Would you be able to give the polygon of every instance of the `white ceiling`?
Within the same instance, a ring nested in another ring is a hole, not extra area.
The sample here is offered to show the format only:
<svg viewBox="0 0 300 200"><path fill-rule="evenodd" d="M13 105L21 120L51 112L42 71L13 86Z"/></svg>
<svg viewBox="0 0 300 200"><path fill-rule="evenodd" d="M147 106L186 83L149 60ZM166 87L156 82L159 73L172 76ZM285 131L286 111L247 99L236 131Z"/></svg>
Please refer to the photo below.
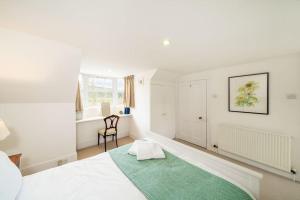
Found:
<svg viewBox="0 0 300 200"><path fill-rule="evenodd" d="M138 72L145 69L158 68L177 71L181 73L187 73L211 68L228 66L296 52L300 52L300 0L231 0L227 1L207 0L163 0L159 1L149 0L34 0L0 0L0 26L20 31L28 32L43 37L67 43L82 49L84 56L82 63L82 71L86 73L121 75ZM171 41L171 45L167 47L162 46L162 41L165 37Z"/></svg>

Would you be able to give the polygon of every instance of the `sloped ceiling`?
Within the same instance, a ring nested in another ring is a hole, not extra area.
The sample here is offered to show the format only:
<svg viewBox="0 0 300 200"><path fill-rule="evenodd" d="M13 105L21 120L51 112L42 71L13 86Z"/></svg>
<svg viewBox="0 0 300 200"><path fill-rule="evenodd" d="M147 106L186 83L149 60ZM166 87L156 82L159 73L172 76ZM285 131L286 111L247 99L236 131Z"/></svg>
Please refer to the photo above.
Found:
<svg viewBox="0 0 300 200"><path fill-rule="evenodd" d="M174 83L178 80L178 77L180 77L180 73L178 73L171 71L159 69L157 69L151 79L151 82L157 83L161 82L165 82Z"/></svg>
<svg viewBox="0 0 300 200"><path fill-rule="evenodd" d="M45 0L41 1L33 0L20 1L16 0L1 0L0 5L0 26L31 33L47 38L65 42L82 49L84 57L82 65L82 71L87 72L115 73L126 74L152 68L160 68L185 73L259 60L265 58L293 53L300 51L300 0L280 0L276 1L270 0L251 0L247 1L235 0L222 1L214 0L207 1L203 0L167 0L163 1L143 0L78 0L74 1L64 0ZM170 39L171 45L165 48L161 43L164 38Z"/></svg>
<svg viewBox="0 0 300 200"><path fill-rule="evenodd" d="M75 98L78 75L80 70L81 54L80 50L57 42L43 39L26 34L12 31L0 28L0 103L54 103L75 102Z"/></svg>

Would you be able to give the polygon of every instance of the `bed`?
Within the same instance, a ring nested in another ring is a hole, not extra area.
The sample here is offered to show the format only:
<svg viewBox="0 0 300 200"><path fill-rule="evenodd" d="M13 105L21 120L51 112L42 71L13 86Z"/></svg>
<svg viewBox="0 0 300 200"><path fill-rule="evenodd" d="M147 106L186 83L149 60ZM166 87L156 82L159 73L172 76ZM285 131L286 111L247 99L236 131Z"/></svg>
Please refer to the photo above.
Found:
<svg viewBox="0 0 300 200"><path fill-rule="evenodd" d="M89 200L98 199L102 199L145 200L145 196L128 178L120 169L113 160L109 153L103 153L96 156L71 163L58 167L46 170L38 173L23 177L22 185L17 197L18 200L33 200L37 199L50 200L78 200L85 199ZM262 175L258 173L218 158L201 151L192 148L161 136L150 132L148 138L160 144L162 148L181 159L210 173L222 178L240 188L248 194L254 199L259 199L259 191Z"/></svg>

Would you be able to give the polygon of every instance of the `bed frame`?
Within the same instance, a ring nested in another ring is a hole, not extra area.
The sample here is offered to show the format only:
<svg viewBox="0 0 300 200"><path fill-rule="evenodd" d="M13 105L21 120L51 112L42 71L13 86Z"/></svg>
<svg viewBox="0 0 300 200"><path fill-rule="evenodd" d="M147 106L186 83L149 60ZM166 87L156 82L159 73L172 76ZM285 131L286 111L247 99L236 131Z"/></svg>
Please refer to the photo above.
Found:
<svg viewBox="0 0 300 200"><path fill-rule="evenodd" d="M152 132L148 132L147 136L150 140L154 140L160 144L163 148L181 158L203 169L221 177L245 190L250 195L256 199L260 199L260 184L263 177L262 174L256 172L246 168L225 160L212 155L203 151L198 150L189 146L183 144L170 139Z"/></svg>

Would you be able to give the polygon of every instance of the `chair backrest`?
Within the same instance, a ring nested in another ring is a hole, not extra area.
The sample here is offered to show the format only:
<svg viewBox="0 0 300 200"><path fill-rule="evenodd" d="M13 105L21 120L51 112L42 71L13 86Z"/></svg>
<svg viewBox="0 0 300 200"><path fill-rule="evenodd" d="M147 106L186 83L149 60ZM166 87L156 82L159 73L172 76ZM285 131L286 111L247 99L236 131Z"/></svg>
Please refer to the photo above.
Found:
<svg viewBox="0 0 300 200"><path fill-rule="evenodd" d="M117 133L117 127L119 118L120 117L116 115L113 115L109 116L105 118L104 117L105 126L105 130L106 132L109 128L110 129L114 128L116 131Z"/></svg>

